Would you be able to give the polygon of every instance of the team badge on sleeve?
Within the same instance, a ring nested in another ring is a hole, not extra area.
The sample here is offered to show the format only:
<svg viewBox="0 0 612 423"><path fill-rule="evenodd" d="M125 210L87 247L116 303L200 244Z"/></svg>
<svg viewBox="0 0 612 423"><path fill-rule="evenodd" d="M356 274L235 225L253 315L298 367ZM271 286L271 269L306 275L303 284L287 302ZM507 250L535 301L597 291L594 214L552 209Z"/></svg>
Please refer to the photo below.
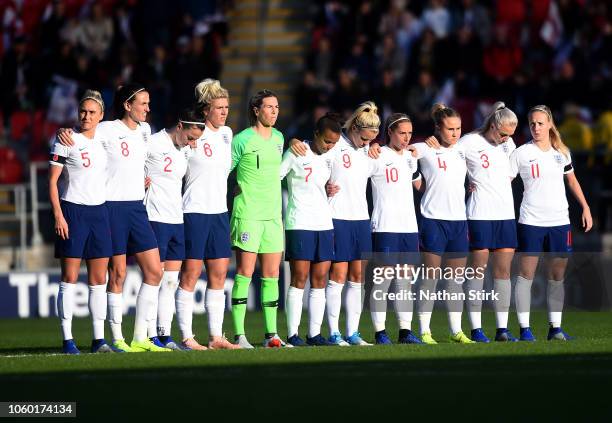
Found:
<svg viewBox="0 0 612 423"><path fill-rule="evenodd" d="M563 159L561 155L559 154L554 154L554 159L557 164L561 165L563 163Z"/></svg>
<svg viewBox="0 0 612 423"><path fill-rule="evenodd" d="M230 141L228 135L226 134L222 134L222 137L225 144L229 144Z"/></svg>

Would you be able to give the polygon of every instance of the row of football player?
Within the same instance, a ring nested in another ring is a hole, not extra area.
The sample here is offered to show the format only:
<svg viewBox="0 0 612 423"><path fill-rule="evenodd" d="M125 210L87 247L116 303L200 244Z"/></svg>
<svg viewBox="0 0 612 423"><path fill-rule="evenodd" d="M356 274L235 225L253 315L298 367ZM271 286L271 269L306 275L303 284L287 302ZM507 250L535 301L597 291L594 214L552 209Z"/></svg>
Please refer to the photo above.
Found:
<svg viewBox="0 0 612 423"><path fill-rule="evenodd" d="M265 324L264 346L275 347L294 345L367 345L358 332L362 307L361 258L364 252L409 252L424 248L427 266L439 267L443 252L460 253L444 265L464 268L470 248L479 262L487 262L489 251L512 253L518 244L522 251L537 253L547 246L554 252L565 253L572 249L563 177L582 206L585 231L592 225L589 210L572 168L569 153L561 141L548 108L538 105L529 114L533 141L515 150L511 138L518 120L513 112L498 103L481 129L460 139L461 119L453 109L437 104L432 113L436 134L425 143L409 146L413 126L406 115L393 113L384 126L387 145L382 148L366 148L378 135L380 120L374 103L363 103L343 125L335 115L328 114L319 120L312 142L292 141L292 150L282 155L283 135L273 128L279 113L277 96L266 90L258 92L248 103L251 126L232 138L232 130L224 125L229 109L229 94L217 81L205 80L196 87L198 103L182 113L176 127L151 135L146 119L150 98L145 88L134 84L118 88L115 105L119 120L99 123L105 106L97 92L87 92L79 106L80 130L61 130L52 150L50 188L63 273L58 300L65 352L77 352L71 332L73 294L81 259L87 259L91 314L94 321L93 351L167 351L171 348L206 349L195 340L191 327L194 288L204 263L207 271L208 287L205 300L209 319L209 348L251 348L243 330L248 289L258 256L262 272L262 301ZM289 336L287 345L277 334L278 272L284 246L280 178L287 177L290 198L286 213L286 258L291 261L292 281L287 297ZM137 302L134 338L129 346L122 337L122 287L126 272L126 254L134 254L144 276ZM516 292L522 339L531 340L528 305L537 254L522 261ZM232 246L236 252L237 269L232 296L232 315L236 337L233 344L223 337L224 286ZM419 304L420 340L411 332L411 315L400 315L400 343L435 342L428 328L433 302ZM472 340L461 331L461 312L449 312L451 341L463 343L487 340L481 329L479 312L471 313ZM495 289L510 303L509 260L494 260ZM309 333L304 341L297 335L304 283L310 278ZM520 172L525 190L517 232L514 220L511 178ZM566 259L558 257L551 268L548 294L559 299ZM226 206L226 179L235 167L239 187L230 221ZM497 312L497 340L516 340L507 330L508 309ZM342 289L346 281L347 337L341 336L338 325ZM560 327L561 310L550 312L551 338L568 339ZM412 203L412 186L423 191L419 232ZM370 222L365 192L368 178L372 178L375 208ZM389 343L382 320L373 315L377 343ZM175 304L182 342L174 342L169 334ZM103 340L107 304L113 340L110 345ZM466 210L463 185L467 173L473 187ZM331 337L322 338L320 329L326 309ZM434 291L436 280L422 280L424 288ZM475 290L482 286L481 278L468 281ZM146 177L149 184L146 193L141 181ZM110 256L108 287L105 279Z"/></svg>

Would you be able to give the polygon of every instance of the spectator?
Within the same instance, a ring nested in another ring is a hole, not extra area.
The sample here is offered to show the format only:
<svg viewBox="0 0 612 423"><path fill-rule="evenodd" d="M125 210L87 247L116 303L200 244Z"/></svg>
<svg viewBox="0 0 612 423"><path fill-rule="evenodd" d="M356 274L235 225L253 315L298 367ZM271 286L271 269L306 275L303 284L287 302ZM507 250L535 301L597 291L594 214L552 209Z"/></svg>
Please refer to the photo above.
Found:
<svg viewBox="0 0 612 423"><path fill-rule="evenodd" d="M78 42L81 47L100 62L104 61L109 51L113 37L113 22L105 13L101 4L96 2L92 5L90 17L80 23L80 28Z"/></svg>
<svg viewBox="0 0 612 423"><path fill-rule="evenodd" d="M403 50L399 48L396 44L395 38L392 33L387 33L383 38L382 45L377 48L376 53L376 58L378 73L381 74L386 70L390 69L395 83L400 82L404 80L406 64L406 57Z"/></svg>
<svg viewBox="0 0 612 423"><path fill-rule="evenodd" d="M414 131L419 134L424 134L430 131L430 110L433 105L438 92L438 87L435 85L432 74L427 70L423 70L419 73L418 80L418 84L410 89L408 94L406 107L414 123Z"/></svg>
<svg viewBox="0 0 612 423"><path fill-rule="evenodd" d="M445 6L444 0L430 0L429 5L423 12L422 21L424 27L431 29L437 38L444 38L449 34L451 21L451 17L449 11Z"/></svg>

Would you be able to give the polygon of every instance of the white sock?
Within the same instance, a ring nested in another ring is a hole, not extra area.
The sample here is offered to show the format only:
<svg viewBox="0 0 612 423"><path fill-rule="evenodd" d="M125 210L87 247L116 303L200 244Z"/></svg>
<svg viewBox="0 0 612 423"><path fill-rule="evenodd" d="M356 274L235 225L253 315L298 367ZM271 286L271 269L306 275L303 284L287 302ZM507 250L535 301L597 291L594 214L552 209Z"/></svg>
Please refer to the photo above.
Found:
<svg viewBox="0 0 612 423"><path fill-rule="evenodd" d="M358 333L360 316L362 311L362 284L358 282L349 281L347 287L345 308L346 314L346 326L347 330L346 335L350 336L356 332Z"/></svg>
<svg viewBox="0 0 612 423"><path fill-rule="evenodd" d="M177 319L181 335L181 340L195 337L192 331L192 322L194 302L194 293L183 289L179 287L176 292L176 311Z"/></svg>
<svg viewBox="0 0 612 423"><path fill-rule="evenodd" d="M107 300L106 290L107 284L102 285L89 285L89 299L88 304L93 326L93 339L104 339L104 323L106 318Z"/></svg>
<svg viewBox="0 0 612 423"><path fill-rule="evenodd" d="M325 311L326 297L326 292L325 288L321 288L317 289L311 288L309 292L308 314L309 320L309 331L308 336L311 338L321 333L321 328Z"/></svg>
<svg viewBox="0 0 612 423"><path fill-rule="evenodd" d="M303 296L304 290L296 287L290 286L287 291L286 306L286 315L287 321L288 337L298 334L300 322L301 320Z"/></svg>
<svg viewBox="0 0 612 423"><path fill-rule="evenodd" d="M157 304L159 292L159 285L157 286L150 285L143 282L141 285L137 298L136 305L133 341L140 342L146 340L149 323L150 319L155 319L157 312Z"/></svg>
<svg viewBox="0 0 612 423"><path fill-rule="evenodd" d="M420 334L429 333L431 332L430 327L431 316L435 301L426 295L434 295L436 291L437 279L422 279L420 283L419 289L418 315L419 318Z"/></svg>
<svg viewBox="0 0 612 423"><path fill-rule="evenodd" d="M57 298L57 306L63 338L65 340L73 339L72 330L72 321L75 297L76 283L60 282L59 290Z"/></svg>
<svg viewBox="0 0 612 423"><path fill-rule="evenodd" d="M209 336L219 337L223 336L223 325L225 306L225 294L224 289L213 290L213 289L207 287L205 301L205 305L208 316L208 322Z"/></svg>
<svg viewBox="0 0 612 423"><path fill-rule="evenodd" d="M330 334L339 333L339 318L342 300L342 290L344 285L333 281L329 280L326 289L326 311Z"/></svg>
<svg viewBox="0 0 612 423"><path fill-rule="evenodd" d="M447 308L448 312L448 316L449 328L452 335L454 335L462 331L461 324L462 313L463 305L463 301L450 299L446 301ZM447 292L450 294L463 294L463 289L462 284L458 283L453 279L449 279L447 282Z"/></svg>
<svg viewBox="0 0 612 423"><path fill-rule="evenodd" d="M173 317L175 310L175 293L178 287L178 283L179 271L165 271L160 286L158 303L157 322L157 335L162 336L170 336Z"/></svg>
<svg viewBox="0 0 612 423"><path fill-rule="evenodd" d="M393 303L398 321L399 329L406 329L411 330L411 323L413 315L414 302L410 296L411 292L411 279L395 279L394 286L396 295L403 295L406 297L400 300L396 299Z"/></svg>
<svg viewBox="0 0 612 423"><path fill-rule="evenodd" d="M515 289L515 300L518 320L520 328L525 328L530 326L530 313L531 293L531 289L533 280L529 280L519 275L517 278Z"/></svg>
<svg viewBox="0 0 612 423"><path fill-rule="evenodd" d="M484 279L478 279L474 278L467 281L467 288L468 292L466 296L467 298L467 305L470 322L472 329L478 329L482 327L481 317L482 307L482 299L476 299L470 300L470 293L476 294L483 290L484 283Z"/></svg>
<svg viewBox="0 0 612 423"><path fill-rule="evenodd" d="M550 325L554 328L561 327L562 316L562 312L564 304L564 281L548 280L547 289L547 305Z"/></svg>
<svg viewBox="0 0 612 423"><path fill-rule="evenodd" d="M381 283L374 285L370 291L369 300L369 308L372 322L375 332L385 331L387 310L387 297L384 295L389 293L392 281L393 279L385 278Z"/></svg>
<svg viewBox="0 0 612 423"><path fill-rule="evenodd" d="M499 295L499 299L494 302L494 306L496 318L496 328L507 328L508 322L508 317L511 298L511 283L509 279L494 279L494 291Z"/></svg>
<svg viewBox="0 0 612 423"><path fill-rule="evenodd" d="M123 340L122 329L123 303L123 293L116 293L108 292L107 295L108 312L108 316L107 316L111 330L112 338L113 341Z"/></svg>

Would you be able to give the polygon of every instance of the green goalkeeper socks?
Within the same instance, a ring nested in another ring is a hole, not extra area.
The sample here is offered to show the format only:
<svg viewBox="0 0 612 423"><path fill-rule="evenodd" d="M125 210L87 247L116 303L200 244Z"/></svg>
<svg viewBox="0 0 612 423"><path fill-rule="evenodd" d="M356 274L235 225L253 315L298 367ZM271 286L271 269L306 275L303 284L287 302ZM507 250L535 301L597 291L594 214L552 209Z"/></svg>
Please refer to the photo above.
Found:
<svg viewBox="0 0 612 423"><path fill-rule="evenodd" d="M247 306L247 301L250 281L252 279L236 273L232 293L232 315L234 326L234 331L235 335L245 335L244 324Z"/></svg>
<svg viewBox="0 0 612 423"><path fill-rule="evenodd" d="M265 322L265 330L266 334L277 334L277 314L279 293L278 278L265 278L261 277L261 299Z"/></svg>

